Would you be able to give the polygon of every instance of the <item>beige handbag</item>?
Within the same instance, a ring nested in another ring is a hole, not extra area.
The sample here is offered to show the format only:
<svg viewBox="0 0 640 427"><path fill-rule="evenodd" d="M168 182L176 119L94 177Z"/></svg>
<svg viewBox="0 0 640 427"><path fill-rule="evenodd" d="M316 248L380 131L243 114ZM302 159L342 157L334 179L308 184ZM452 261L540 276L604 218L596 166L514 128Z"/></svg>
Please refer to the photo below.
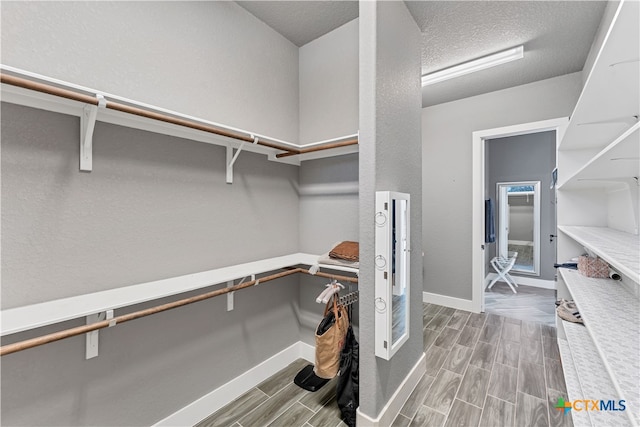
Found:
<svg viewBox="0 0 640 427"><path fill-rule="evenodd" d="M344 306L338 304L338 296L336 292L331 300L327 304L324 311L324 316L317 329L315 335L316 340L314 373L319 377L327 379L333 378L337 375L340 364L340 354L344 345L349 323L348 315Z"/></svg>

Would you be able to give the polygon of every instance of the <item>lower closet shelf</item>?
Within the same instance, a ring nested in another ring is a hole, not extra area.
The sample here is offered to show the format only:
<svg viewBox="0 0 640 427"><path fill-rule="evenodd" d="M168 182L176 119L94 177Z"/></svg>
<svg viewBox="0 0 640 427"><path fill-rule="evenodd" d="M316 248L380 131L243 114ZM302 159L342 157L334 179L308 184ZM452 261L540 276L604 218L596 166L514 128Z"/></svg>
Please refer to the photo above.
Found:
<svg viewBox="0 0 640 427"><path fill-rule="evenodd" d="M613 400L617 403L621 398L612 381L586 328L582 325L563 321L562 325L566 336L571 360L576 372L582 395L577 398L580 400ZM597 426L608 426L615 427L632 425L631 421L625 412L617 411L586 411L591 419L592 425ZM572 409L572 412L584 412ZM564 354L563 356L563 366L565 365Z"/></svg>
<svg viewBox="0 0 640 427"><path fill-rule="evenodd" d="M319 256L305 253L295 253L289 255L281 256L228 266L205 271L138 284L121 287L13 308L0 310L0 335L4 336L61 322L103 312L107 310L113 310L197 290L250 276L299 265L313 266L318 264ZM319 266L326 270L345 271L357 274L359 269L323 264Z"/></svg>
<svg viewBox="0 0 640 427"><path fill-rule="evenodd" d="M559 272L577 306L586 327L585 335L589 337L614 383L628 402L636 423L640 425L640 325L638 321L638 313L640 313L640 304L637 298L619 282L608 279L587 278L576 271L560 268Z"/></svg>
<svg viewBox="0 0 640 427"><path fill-rule="evenodd" d="M584 394L581 387L578 374L573 361L567 340L558 337L558 345L561 356L564 375L567 391L567 397L569 401L583 399ZM572 416L574 426L590 426L592 425L590 417L586 411L574 411L570 410L566 416Z"/></svg>

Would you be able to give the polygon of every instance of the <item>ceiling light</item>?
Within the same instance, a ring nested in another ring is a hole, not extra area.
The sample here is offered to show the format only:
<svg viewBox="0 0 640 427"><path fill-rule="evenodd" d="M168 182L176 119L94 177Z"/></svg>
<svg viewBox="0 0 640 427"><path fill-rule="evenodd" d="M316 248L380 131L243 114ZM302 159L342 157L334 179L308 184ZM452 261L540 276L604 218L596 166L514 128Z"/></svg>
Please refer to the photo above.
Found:
<svg viewBox="0 0 640 427"><path fill-rule="evenodd" d="M422 76L422 86L438 83L450 79L458 77L485 69L512 61L523 58L524 54L523 45L522 45L473 60Z"/></svg>

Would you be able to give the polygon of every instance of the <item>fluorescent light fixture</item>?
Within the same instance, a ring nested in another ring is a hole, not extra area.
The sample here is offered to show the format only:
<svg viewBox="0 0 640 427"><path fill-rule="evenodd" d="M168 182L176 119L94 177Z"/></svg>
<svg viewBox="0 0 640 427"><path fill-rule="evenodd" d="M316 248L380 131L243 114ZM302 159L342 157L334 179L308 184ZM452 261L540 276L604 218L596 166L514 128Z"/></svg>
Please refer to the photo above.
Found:
<svg viewBox="0 0 640 427"><path fill-rule="evenodd" d="M523 58L524 54L524 50L523 45L515 47L473 60L422 76L422 86L426 86L475 72Z"/></svg>

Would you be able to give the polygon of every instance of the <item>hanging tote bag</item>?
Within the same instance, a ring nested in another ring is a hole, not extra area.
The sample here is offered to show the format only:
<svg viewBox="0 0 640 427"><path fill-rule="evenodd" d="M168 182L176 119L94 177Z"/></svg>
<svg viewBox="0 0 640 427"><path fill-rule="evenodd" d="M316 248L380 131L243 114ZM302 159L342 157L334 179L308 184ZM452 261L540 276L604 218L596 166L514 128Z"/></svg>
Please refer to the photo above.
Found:
<svg viewBox="0 0 640 427"><path fill-rule="evenodd" d="M336 293L334 296L327 304L324 311L324 316L316 331L315 338L316 343L315 352L315 363L314 372L318 377L328 379L334 378L337 374L340 366L340 354L344 345L349 323L348 315L344 306L338 304L338 297Z"/></svg>

